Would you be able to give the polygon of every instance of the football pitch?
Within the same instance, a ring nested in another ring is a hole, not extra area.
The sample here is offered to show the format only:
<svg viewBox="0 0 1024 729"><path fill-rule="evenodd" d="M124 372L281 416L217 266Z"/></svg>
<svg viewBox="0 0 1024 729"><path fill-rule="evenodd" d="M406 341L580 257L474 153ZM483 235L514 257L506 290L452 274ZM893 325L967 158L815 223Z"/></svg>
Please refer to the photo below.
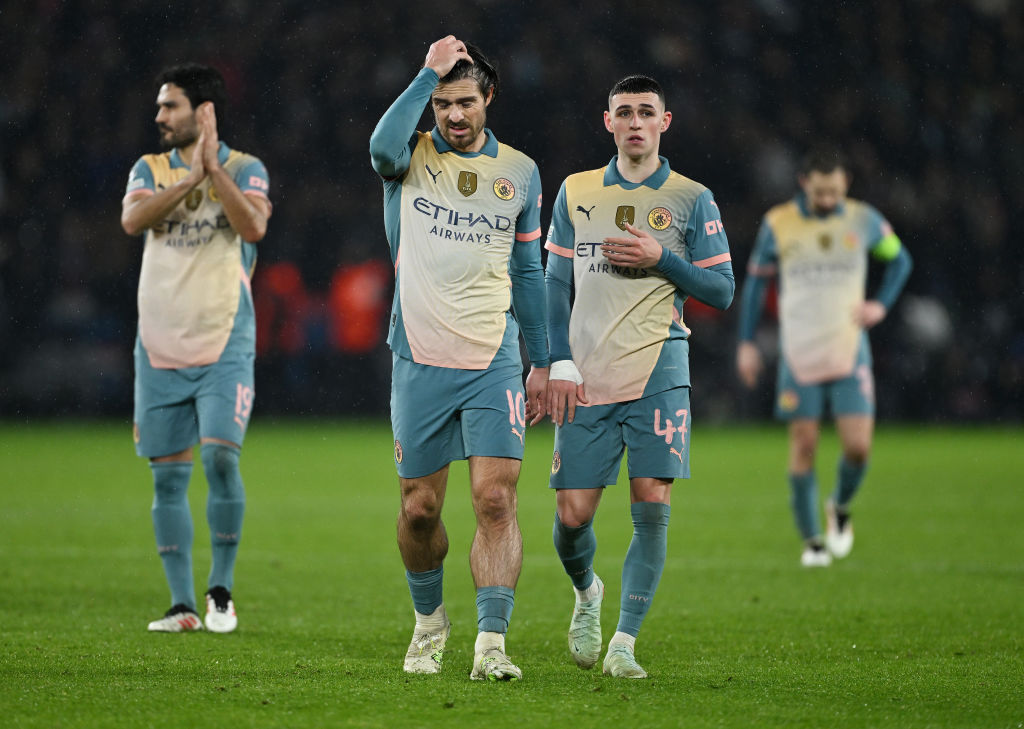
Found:
<svg viewBox="0 0 1024 729"><path fill-rule="evenodd" d="M453 464L444 515L451 546L446 564L445 601L454 626L440 677L406 676L400 666L412 629L412 607L394 537L398 498L389 427L383 422L273 421L256 416L241 460L248 501L234 594L241 623L236 634L149 634L145 626L170 605L151 531L151 476L145 461L134 456L129 423L0 424L0 727L634 727L1021 727L1024 723L1024 435L1021 429L880 428L869 473L854 510L857 540L852 556L827 569L803 570L788 504L785 434L780 426L703 428L692 432L692 479L674 487L666 571L637 645L637 657L652 676L648 681L616 680L574 667L565 645L573 592L551 545L554 496L547 488L553 430L547 425L530 431L518 496L525 555L507 646L525 679L508 685L470 682L476 597L467 565L473 520L465 464ZM631 535L624 476L605 496L595 524L599 540L596 567L608 586L602 628L606 643L617 621L621 562ZM210 552L205 518L206 484L197 462L190 491L196 530L197 594L204 592ZM823 497L833 485L837 443L827 428L817 466Z"/></svg>

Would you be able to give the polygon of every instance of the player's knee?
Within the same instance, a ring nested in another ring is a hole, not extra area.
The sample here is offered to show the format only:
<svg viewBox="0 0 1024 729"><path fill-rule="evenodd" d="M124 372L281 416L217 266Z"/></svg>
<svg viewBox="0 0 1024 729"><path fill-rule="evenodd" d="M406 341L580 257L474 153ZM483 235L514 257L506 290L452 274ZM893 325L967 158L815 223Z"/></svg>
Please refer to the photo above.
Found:
<svg viewBox="0 0 1024 729"><path fill-rule="evenodd" d="M506 523L515 519L515 491L502 486L491 486L479 490L474 496L474 506L477 516L478 522L495 524Z"/></svg>
<svg viewBox="0 0 1024 729"><path fill-rule="evenodd" d="M211 492L233 492L241 489L241 480L239 466L240 451L236 448L218 443L204 443L201 447L201 458L204 470Z"/></svg>
<svg viewBox="0 0 1024 729"><path fill-rule="evenodd" d="M870 442L858 442L846 445L843 450L843 458L850 464L854 466L863 466L867 463L870 453Z"/></svg>
<svg viewBox="0 0 1024 729"><path fill-rule="evenodd" d="M411 529L415 531L429 531L440 521L441 507L440 499L431 491L424 490L403 494L402 505L402 517Z"/></svg>
<svg viewBox="0 0 1024 729"><path fill-rule="evenodd" d="M191 462L152 462L151 466L154 481L154 506L166 506L182 504L186 503L187 493L192 467Z"/></svg>

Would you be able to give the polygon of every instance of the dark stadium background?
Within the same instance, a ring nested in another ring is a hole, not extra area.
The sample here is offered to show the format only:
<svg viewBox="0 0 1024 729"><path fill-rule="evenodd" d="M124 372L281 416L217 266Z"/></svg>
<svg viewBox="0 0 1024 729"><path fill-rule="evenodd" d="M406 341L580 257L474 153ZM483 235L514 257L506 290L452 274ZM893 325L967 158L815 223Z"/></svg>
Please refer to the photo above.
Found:
<svg viewBox="0 0 1024 729"><path fill-rule="evenodd" d="M1024 54L1024 4L1010 0L886 0L811 4L788 0L704 2L502 2L450 3L201 2L19 1L0 8L0 400L0 417L131 415L135 296L142 240L124 235L118 223L128 169L142 153L156 151L154 74L165 64L195 59L218 67L227 78L231 105L220 135L231 145L261 156L270 171L274 211L253 284L261 318L257 384L258 414L386 414L390 358L383 340L391 279L382 222L380 184L369 165L368 138L378 118L416 73L430 42L450 32L477 43L496 61L505 83L488 116L497 136L538 160L545 189L544 229L559 183L569 173L606 164L614 148L600 121L608 87L623 74L642 71L662 80L675 119L661 146L676 170L711 187L722 211L740 285L760 215L794 191L794 165L809 142L832 139L851 153L854 195L875 204L889 219L915 258L915 271L899 304L873 336L880 419L1020 423L1024 412L1024 273L1018 247L1024 235ZM695 306L687 308L697 414L704 420L762 419L770 415L771 380L749 397L734 376L736 307L723 315Z"/></svg>

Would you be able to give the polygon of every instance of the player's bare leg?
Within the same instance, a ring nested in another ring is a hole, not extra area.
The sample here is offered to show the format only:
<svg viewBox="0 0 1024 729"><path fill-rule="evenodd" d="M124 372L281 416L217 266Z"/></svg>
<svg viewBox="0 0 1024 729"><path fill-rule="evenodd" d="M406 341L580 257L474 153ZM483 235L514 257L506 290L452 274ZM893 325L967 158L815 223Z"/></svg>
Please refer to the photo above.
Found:
<svg viewBox="0 0 1024 729"><path fill-rule="evenodd" d="M522 565L522 539L516 516L517 502L516 484L521 464L518 459L474 456L469 458L472 499L477 525L470 553L470 565L477 591L478 625L474 665L471 678L478 680L515 680L523 677L520 670L505 655L505 635L513 606L514 592Z"/></svg>
<svg viewBox="0 0 1024 729"><path fill-rule="evenodd" d="M450 630L450 623L445 613L442 596L443 562L448 550L448 539L441 515L447 485L448 465L431 475L413 479L400 479L401 495L401 506L397 524L398 545L406 570L414 603L416 623L413 636L404 661L404 670L410 673L433 674L441 670L444 649Z"/></svg>
<svg viewBox="0 0 1024 729"><path fill-rule="evenodd" d="M826 545L834 557L845 558L852 550L854 535L850 510L850 504L865 476L873 437L874 419L872 415L846 415L835 418L842 449L842 454L838 468L836 489L826 505Z"/></svg>

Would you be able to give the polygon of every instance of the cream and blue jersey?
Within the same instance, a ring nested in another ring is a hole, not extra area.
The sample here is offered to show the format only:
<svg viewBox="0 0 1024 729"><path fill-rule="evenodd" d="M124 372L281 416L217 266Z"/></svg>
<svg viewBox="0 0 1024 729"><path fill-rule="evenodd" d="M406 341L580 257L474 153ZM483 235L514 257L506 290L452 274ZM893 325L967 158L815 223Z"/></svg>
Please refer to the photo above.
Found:
<svg viewBox="0 0 1024 729"><path fill-rule="evenodd" d="M252 353L255 346L255 326L249 281L256 262L256 245L242 240L228 220L209 178L205 178L158 224L146 230L138 293L138 338L154 369L178 369L211 364L223 358L227 345ZM189 168L176 149L166 153L145 155L132 167L124 200L152 194L178 182L188 174ZM231 149L221 141L218 153L219 161L244 194L267 199L269 181L265 167L259 158Z"/></svg>
<svg viewBox="0 0 1024 729"><path fill-rule="evenodd" d="M544 330L544 291L539 249L541 186L538 168L531 158L497 140L487 129L485 146L477 153L461 153L446 143L439 131L417 132L414 128L439 79L434 71L425 67L385 114L370 139L371 162L384 181L385 230L395 268L396 284L388 341L394 353L421 364L478 371L490 367L497 358L518 360L518 332L521 327L532 364L547 367L548 353Z"/></svg>
<svg viewBox="0 0 1024 729"><path fill-rule="evenodd" d="M734 286L728 240L712 192L699 183L672 171L664 157L658 170L640 184L626 181L617 170L617 156L605 167L572 175L563 182L554 206L546 244L550 343L553 360L571 359L581 372L590 405L630 401L676 387L690 385L687 340L691 333L683 319L684 303L690 294L717 308L726 308L731 302ZM623 229L627 222L651 234L663 248L660 262L651 269L623 268L608 262L600 249L604 238L630 236ZM570 296L576 295L570 311Z"/></svg>
<svg viewBox="0 0 1024 729"><path fill-rule="evenodd" d="M888 264L876 298L889 310L909 276L911 260L889 223L873 206L855 199L847 199L828 215L814 215L809 209L804 194L770 209L763 219L748 266L748 282L744 290L740 324L740 340L751 340L760 314L764 281L777 275L779 282L779 316L783 358L799 384L814 384L849 376L859 356L863 358L869 354L867 337L853 317L858 306L864 301L869 255Z"/></svg>

